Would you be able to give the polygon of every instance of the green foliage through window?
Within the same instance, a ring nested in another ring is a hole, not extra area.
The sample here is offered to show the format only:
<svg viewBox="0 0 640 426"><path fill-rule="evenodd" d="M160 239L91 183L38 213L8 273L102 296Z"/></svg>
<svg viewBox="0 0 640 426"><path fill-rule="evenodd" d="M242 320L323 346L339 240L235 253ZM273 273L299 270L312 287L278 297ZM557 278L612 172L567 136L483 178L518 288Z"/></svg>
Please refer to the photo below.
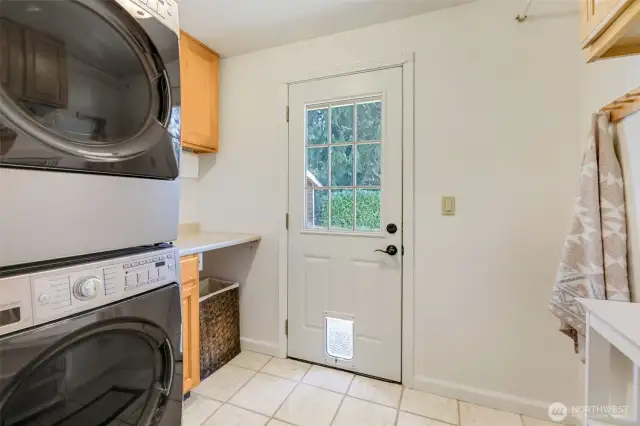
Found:
<svg viewBox="0 0 640 426"><path fill-rule="evenodd" d="M323 109L311 110L307 111L307 139L309 145L324 144L328 143L328 107Z"/></svg>
<svg viewBox="0 0 640 426"><path fill-rule="evenodd" d="M312 228L365 231L379 231L381 227L380 209L381 195L381 123L382 101L369 99L362 101L357 100L349 104L338 104L325 107L307 110L306 160L307 168L306 182L307 192L307 226Z"/></svg>
<svg viewBox="0 0 640 426"><path fill-rule="evenodd" d="M345 106L337 106L331 108L331 131L332 143L351 142L353 141L354 114L354 105L347 105Z"/></svg>

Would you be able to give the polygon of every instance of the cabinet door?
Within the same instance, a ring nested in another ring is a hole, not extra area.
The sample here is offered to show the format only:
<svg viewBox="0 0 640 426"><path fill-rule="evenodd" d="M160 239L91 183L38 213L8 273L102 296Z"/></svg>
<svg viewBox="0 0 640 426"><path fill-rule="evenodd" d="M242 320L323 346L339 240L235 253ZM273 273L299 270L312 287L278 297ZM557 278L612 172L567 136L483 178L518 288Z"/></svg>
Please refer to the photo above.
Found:
<svg viewBox="0 0 640 426"><path fill-rule="evenodd" d="M25 61L26 65L24 97L28 100L56 107L67 107L68 87L66 63L66 52L63 44L42 34L25 28Z"/></svg>
<svg viewBox="0 0 640 426"><path fill-rule="evenodd" d="M196 152L218 152L218 90L219 56L182 31L180 44L181 82L181 134L183 147L192 149Z"/></svg>
<svg viewBox="0 0 640 426"><path fill-rule="evenodd" d="M25 66L24 53L24 45L23 32L20 26L4 19L0 19L0 77L2 86L15 97L21 97L23 90Z"/></svg>
<svg viewBox="0 0 640 426"><path fill-rule="evenodd" d="M182 323L183 335L182 339L183 359L183 393L188 392L200 383L200 346L199 311L198 258L191 256L181 258L180 262L181 272L182 306Z"/></svg>
<svg viewBox="0 0 640 426"><path fill-rule="evenodd" d="M602 33L624 10L630 4L635 0L581 0L581 29L583 44L583 48L589 45L602 34Z"/></svg>

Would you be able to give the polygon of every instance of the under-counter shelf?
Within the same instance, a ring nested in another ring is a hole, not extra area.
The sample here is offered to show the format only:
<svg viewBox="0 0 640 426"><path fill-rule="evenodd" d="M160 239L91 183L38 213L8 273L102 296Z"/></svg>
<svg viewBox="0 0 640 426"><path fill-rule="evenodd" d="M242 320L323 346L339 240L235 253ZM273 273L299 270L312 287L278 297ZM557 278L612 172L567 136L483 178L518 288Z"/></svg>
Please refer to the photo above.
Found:
<svg viewBox="0 0 640 426"><path fill-rule="evenodd" d="M584 424L588 426L629 425L640 425L640 303L634 303L587 299L578 299L587 310L586 361L585 365L586 399L583 407L600 407L592 411L584 410Z"/></svg>

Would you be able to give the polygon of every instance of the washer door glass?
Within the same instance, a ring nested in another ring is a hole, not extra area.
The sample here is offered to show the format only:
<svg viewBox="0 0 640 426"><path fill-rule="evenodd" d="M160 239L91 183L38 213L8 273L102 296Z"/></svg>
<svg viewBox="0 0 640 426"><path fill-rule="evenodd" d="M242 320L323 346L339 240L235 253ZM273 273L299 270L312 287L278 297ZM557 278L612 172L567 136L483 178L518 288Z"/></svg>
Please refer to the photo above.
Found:
<svg viewBox="0 0 640 426"><path fill-rule="evenodd" d="M163 350L163 345L146 335L134 330L110 330L87 335L67 342L62 346L52 350L44 357L29 365L14 377L14 384L5 390L0 411L0 425L69 426L130 425L145 424L162 413L163 400L161 388L170 380L173 360L171 353Z"/></svg>
<svg viewBox="0 0 640 426"><path fill-rule="evenodd" d="M146 151L159 141L169 123L171 96L164 66L152 44L133 16L114 1L67 0L53 1L20 1L0 0L0 73L2 90L0 94L0 114L10 127L22 132L60 152L96 161L118 161L136 156Z"/></svg>

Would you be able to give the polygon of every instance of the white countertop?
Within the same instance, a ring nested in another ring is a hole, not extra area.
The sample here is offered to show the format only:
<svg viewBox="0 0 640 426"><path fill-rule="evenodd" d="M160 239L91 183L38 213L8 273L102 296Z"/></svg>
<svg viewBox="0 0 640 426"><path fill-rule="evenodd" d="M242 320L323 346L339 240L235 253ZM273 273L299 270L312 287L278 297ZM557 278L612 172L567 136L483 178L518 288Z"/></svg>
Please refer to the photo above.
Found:
<svg viewBox="0 0 640 426"><path fill-rule="evenodd" d="M197 230L179 231L178 239L173 242L179 249L180 256L190 255L207 251L219 249L247 243L259 241L261 236L253 234L208 232Z"/></svg>
<svg viewBox="0 0 640 426"><path fill-rule="evenodd" d="M591 326L633 360L637 362L640 361L640 303L618 302L604 300L584 299L579 299L579 301L591 314L597 316L597 321L591 317Z"/></svg>

